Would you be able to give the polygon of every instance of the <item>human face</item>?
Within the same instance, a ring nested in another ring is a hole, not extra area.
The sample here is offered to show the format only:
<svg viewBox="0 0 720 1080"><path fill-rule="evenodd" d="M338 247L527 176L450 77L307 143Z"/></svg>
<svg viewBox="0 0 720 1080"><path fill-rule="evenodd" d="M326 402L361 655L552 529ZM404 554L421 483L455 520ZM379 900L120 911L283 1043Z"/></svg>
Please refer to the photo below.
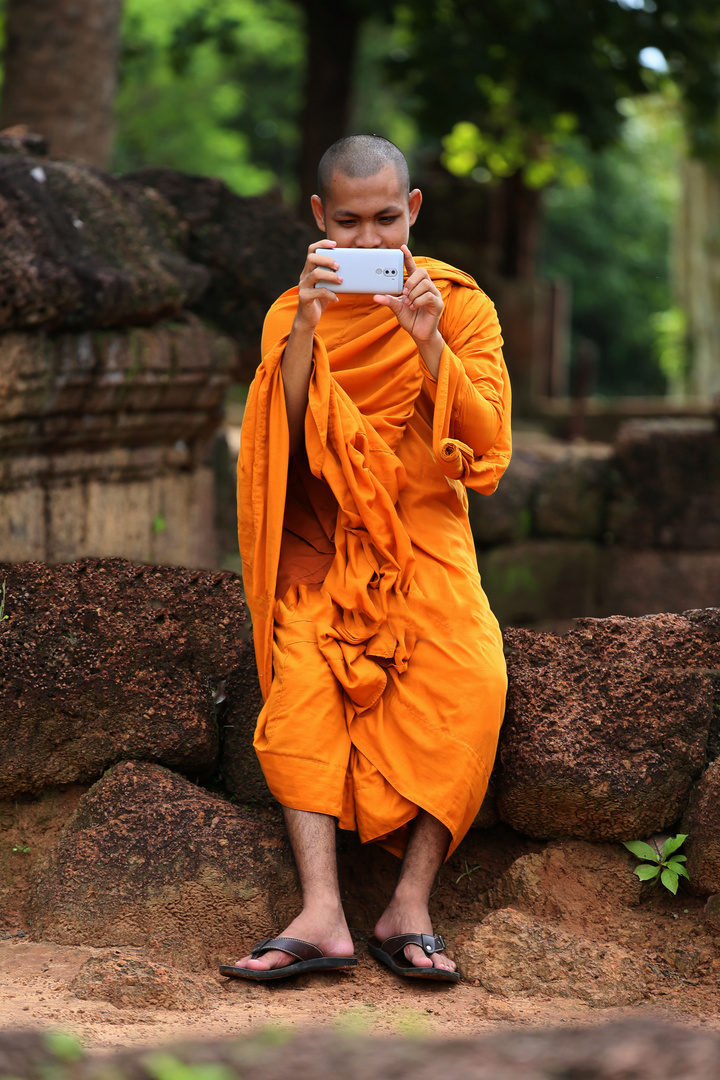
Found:
<svg viewBox="0 0 720 1080"><path fill-rule="evenodd" d="M341 247L397 249L408 242L410 229L417 217L423 197L417 188L408 194L392 166L387 166L373 176L365 178L351 178L340 172L334 172L324 204L316 194L312 198L312 208L318 227Z"/></svg>

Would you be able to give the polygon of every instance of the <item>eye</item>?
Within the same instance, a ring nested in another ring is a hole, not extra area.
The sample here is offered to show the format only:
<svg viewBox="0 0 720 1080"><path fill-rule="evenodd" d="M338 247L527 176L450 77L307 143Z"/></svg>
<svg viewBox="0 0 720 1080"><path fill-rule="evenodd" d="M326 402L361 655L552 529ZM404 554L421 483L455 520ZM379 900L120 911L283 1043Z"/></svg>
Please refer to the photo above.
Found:
<svg viewBox="0 0 720 1080"><path fill-rule="evenodd" d="M336 223L342 227L353 227L357 222L353 219L346 219L342 220L338 220Z"/></svg>
<svg viewBox="0 0 720 1080"><path fill-rule="evenodd" d="M397 219L397 216L386 216L379 219L380 223L383 225L391 225L395 223Z"/></svg>

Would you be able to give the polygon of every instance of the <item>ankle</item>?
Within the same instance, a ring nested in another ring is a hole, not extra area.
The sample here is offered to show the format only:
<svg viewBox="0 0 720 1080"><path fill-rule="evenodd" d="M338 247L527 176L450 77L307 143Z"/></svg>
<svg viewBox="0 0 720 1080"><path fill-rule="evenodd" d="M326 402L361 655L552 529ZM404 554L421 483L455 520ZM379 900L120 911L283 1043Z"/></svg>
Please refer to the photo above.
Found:
<svg viewBox="0 0 720 1080"><path fill-rule="evenodd" d="M425 889L419 889L411 883L406 883L399 881L388 906L393 908L410 909L427 908L429 897Z"/></svg>
<svg viewBox="0 0 720 1080"><path fill-rule="evenodd" d="M344 912L340 898L335 894L322 891L313 891L305 895L303 901L303 912L316 916L331 922L345 922Z"/></svg>

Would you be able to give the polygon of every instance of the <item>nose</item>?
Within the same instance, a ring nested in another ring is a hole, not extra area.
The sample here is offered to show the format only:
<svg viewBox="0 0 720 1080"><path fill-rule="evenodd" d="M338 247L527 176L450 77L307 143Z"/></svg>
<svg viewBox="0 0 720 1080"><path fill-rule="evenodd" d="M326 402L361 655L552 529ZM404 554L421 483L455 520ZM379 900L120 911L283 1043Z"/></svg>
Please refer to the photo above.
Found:
<svg viewBox="0 0 720 1080"><path fill-rule="evenodd" d="M369 223L366 225L361 225L356 234L354 245L359 248L365 248L369 249L381 247L382 239L379 235L374 223Z"/></svg>

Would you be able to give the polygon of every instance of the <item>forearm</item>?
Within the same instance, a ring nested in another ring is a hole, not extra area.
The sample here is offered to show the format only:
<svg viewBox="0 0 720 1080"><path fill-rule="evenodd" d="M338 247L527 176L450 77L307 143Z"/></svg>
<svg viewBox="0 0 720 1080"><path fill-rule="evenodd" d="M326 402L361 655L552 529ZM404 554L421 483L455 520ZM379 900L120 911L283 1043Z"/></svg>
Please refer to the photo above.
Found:
<svg viewBox="0 0 720 1080"><path fill-rule="evenodd" d="M289 455L293 455L301 445L304 435L304 420L307 407L309 385L312 369L314 329L296 321L293 325L284 353L281 366L289 433Z"/></svg>

